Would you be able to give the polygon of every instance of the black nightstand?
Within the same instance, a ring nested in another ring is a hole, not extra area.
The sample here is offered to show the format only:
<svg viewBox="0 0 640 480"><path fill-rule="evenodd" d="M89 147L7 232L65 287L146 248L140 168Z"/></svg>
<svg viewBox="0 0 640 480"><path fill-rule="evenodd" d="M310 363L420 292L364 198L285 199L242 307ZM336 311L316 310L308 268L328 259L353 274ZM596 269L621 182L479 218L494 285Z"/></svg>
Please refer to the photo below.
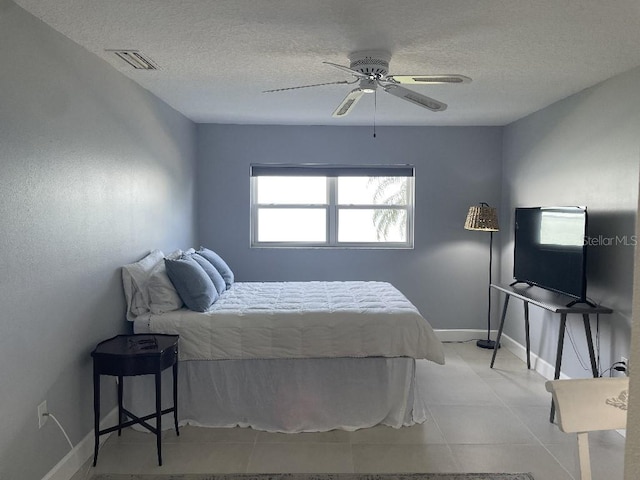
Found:
<svg viewBox="0 0 640 480"><path fill-rule="evenodd" d="M91 354L93 358L94 412L95 441L93 465L96 466L100 435L116 431L121 435L121 429L139 423L156 435L157 443L158 464L162 466L161 445L161 416L173 411L176 434L179 435L177 412L177 397L178 335L152 334L134 334L132 335L119 335L99 343ZM122 403L123 393L123 377L140 375L155 374L156 412L139 418L124 408ZM100 409L100 375L118 376L118 406L119 420L118 425L99 431ZM163 410L161 406L161 371L173 366L173 407ZM155 428L145 421L153 418L157 421ZM125 420L128 416L132 420Z"/></svg>

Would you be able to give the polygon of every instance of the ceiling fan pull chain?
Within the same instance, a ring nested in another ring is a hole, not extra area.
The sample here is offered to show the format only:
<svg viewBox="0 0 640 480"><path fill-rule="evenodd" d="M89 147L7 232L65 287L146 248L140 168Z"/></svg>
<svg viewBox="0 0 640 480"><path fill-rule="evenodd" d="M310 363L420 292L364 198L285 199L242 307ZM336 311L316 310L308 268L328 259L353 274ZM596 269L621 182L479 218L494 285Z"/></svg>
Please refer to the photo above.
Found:
<svg viewBox="0 0 640 480"><path fill-rule="evenodd" d="M376 138L376 121L377 101L377 90L378 89L374 90L374 107L373 126L373 137Z"/></svg>

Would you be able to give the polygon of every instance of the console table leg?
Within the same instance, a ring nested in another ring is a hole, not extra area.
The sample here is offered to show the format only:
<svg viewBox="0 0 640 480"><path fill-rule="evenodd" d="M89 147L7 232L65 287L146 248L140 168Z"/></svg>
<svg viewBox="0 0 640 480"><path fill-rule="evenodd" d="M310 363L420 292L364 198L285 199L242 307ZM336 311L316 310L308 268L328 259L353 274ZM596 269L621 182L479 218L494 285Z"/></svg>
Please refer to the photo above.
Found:
<svg viewBox="0 0 640 480"><path fill-rule="evenodd" d="M554 377L555 380L559 379L560 375L561 366L563 349L564 337L566 324L566 320L567 314L562 312L561 317L558 337L558 341L556 357L556 361ZM552 400L551 406L550 417L550 422L553 424L555 416L555 406Z"/></svg>
<svg viewBox="0 0 640 480"><path fill-rule="evenodd" d="M583 318L584 326L591 364L593 377L595 378L599 377L598 367L597 366L594 349L589 316L588 314L583 314Z"/></svg>
<svg viewBox="0 0 640 480"><path fill-rule="evenodd" d="M99 437L100 433L99 430L100 408L100 376L97 372L94 364L93 382L94 390L94 441L95 439L94 448L94 452L93 465L95 468L97 461L98 452L99 444Z"/></svg>
<svg viewBox="0 0 640 480"><path fill-rule="evenodd" d="M161 443L162 426L161 425L162 410L161 399L161 372L157 372L155 375L156 399L156 440L157 446L158 462L159 466L162 466Z"/></svg>
<svg viewBox="0 0 640 480"><path fill-rule="evenodd" d="M524 308L525 330L526 348L527 360L527 368L531 370L530 353L530 344L529 311L529 302L525 301L524 304Z"/></svg>
<svg viewBox="0 0 640 480"><path fill-rule="evenodd" d="M495 346L491 361L490 368L493 368L496 356L500 342L506 317L507 309L510 297L511 296L507 295L504 303L501 320L499 328L497 335Z"/></svg>

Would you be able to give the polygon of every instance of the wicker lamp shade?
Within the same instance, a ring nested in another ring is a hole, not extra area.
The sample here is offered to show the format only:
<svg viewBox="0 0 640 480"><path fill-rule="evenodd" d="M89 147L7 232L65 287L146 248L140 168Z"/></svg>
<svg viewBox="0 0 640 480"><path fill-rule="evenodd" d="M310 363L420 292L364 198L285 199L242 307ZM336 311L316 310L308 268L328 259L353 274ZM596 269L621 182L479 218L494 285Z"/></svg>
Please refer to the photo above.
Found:
<svg viewBox="0 0 640 480"><path fill-rule="evenodd" d="M468 213L465 223L464 228L468 230L485 231L492 232L499 231L498 221L496 208L491 207L484 202L479 205L470 207Z"/></svg>

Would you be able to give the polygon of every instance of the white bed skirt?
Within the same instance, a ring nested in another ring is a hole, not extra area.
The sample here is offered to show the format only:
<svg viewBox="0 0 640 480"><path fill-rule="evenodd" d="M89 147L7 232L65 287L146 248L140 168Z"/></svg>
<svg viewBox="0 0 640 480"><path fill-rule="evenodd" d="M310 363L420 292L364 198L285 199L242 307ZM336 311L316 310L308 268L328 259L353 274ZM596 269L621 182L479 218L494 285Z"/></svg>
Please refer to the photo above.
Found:
<svg viewBox="0 0 640 480"><path fill-rule="evenodd" d="M192 425L210 427L247 427L270 432L314 432L338 429L350 431L382 424L397 428L424 422L427 416L425 403L420 397L421 389L416 387L415 360L410 358L325 358L318 359L219 360L215 361L184 361L179 363L178 378L178 416L180 425ZM139 417L155 411L154 376L147 375L136 377L124 377L124 406ZM162 408L170 408L172 401L172 369L166 369L162 375ZM173 415L164 415L162 429L173 428Z"/></svg>

